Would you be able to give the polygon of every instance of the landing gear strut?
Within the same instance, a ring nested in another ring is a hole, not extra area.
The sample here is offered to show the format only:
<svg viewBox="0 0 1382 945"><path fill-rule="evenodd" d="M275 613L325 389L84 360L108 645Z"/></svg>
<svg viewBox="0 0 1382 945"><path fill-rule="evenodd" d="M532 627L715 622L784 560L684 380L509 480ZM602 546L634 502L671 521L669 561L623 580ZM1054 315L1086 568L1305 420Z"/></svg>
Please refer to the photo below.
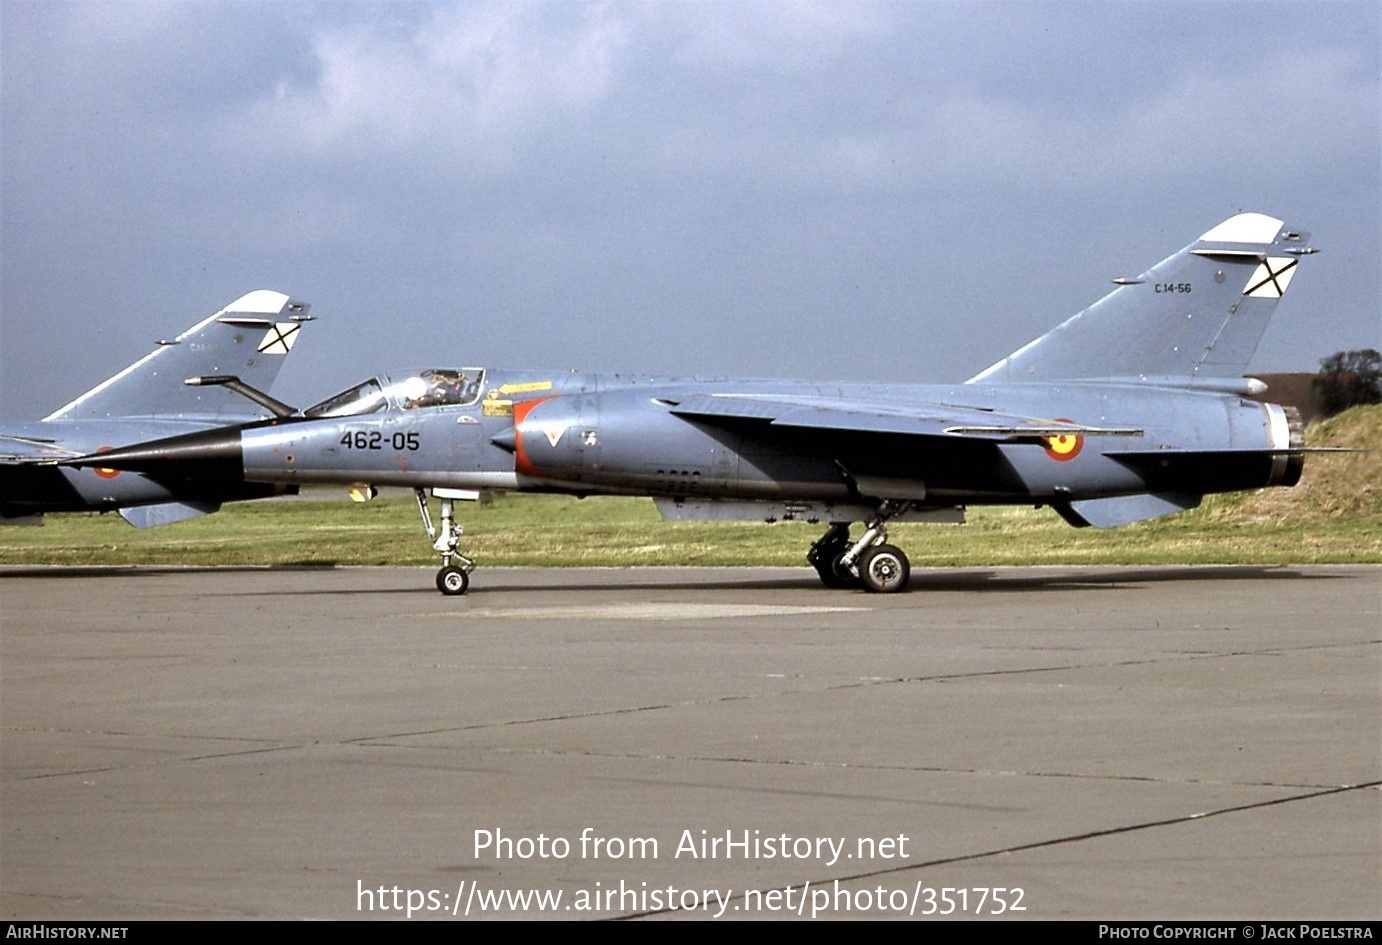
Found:
<svg viewBox="0 0 1382 945"><path fill-rule="evenodd" d="M833 523L828 531L808 551L808 562L815 567L825 587L837 588L862 586L866 591L876 593L895 593L905 589L910 579L910 564L906 555L898 548L887 543L886 521L904 511L909 503L889 499L882 503L858 540L851 542L847 523Z"/></svg>
<svg viewBox="0 0 1382 945"><path fill-rule="evenodd" d="M457 548L463 529L455 520L453 512L455 496L446 494L441 490L434 490L441 503L441 520L440 529L434 527L429 508L425 491L419 488L414 490L423 525L429 538L433 540L433 549L440 554L442 565L436 576L436 586L443 595L453 596L466 594L469 582L469 574L475 567L475 562L459 552ZM451 563L454 558L457 564Z"/></svg>

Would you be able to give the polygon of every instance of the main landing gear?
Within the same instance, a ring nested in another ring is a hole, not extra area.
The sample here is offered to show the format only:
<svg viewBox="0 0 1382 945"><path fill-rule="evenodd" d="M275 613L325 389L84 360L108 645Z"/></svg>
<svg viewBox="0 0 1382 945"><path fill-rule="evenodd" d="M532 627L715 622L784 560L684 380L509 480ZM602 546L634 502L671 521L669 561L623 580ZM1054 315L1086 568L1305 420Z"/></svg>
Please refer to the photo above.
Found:
<svg viewBox="0 0 1382 945"><path fill-rule="evenodd" d="M886 521L906 509L908 503L890 500L882 504L857 541L850 541L848 523L833 523L825 534L813 544L807 555L808 562L815 568L823 584L830 588L847 588L860 587L872 593L891 593L903 591L909 582L910 564L906 555L898 548L887 543Z"/></svg>
<svg viewBox="0 0 1382 945"><path fill-rule="evenodd" d="M456 496L439 489L433 492L441 500L441 529L434 528L425 491L420 488L414 490L422 521L429 538L433 540L433 549L440 554L442 565L436 576L436 586L443 595L453 596L466 594L469 583L469 574L475 567L475 562L459 552L457 548L463 529L455 520L453 512ZM453 558L458 564L452 564Z"/></svg>

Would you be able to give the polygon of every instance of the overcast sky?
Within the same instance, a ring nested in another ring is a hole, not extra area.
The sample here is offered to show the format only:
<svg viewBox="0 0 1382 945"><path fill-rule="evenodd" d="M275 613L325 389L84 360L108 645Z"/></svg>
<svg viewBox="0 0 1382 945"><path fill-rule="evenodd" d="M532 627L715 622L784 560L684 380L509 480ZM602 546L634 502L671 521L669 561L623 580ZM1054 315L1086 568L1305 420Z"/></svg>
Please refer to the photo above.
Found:
<svg viewBox="0 0 1382 945"><path fill-rule="evenodd" d="M1237 211L1260 210L1312 234L1322 254L1306 259L1256 357L1255 371L1312 370L1334 350L1382 346L1382 3L1365 2L784 2L528 3L2 2L0 15L0 403L5 419L36 419L247 291L269 287L311 302L318 319L304 334L274 393L301 406L391 366L469 365L904 381L961 381L1105 294L1113 277L1137 274Z"/></svg>

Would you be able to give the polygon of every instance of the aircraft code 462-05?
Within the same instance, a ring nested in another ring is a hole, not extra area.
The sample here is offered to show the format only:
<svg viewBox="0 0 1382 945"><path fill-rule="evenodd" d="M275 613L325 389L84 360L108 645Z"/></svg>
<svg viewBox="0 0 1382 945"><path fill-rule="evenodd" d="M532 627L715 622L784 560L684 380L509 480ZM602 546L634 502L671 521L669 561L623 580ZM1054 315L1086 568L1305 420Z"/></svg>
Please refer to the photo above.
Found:
<svg viewBox="0 0 1382 945"><path fill-rule="evenodd" d="M359 430L347 432L338 441L348 449L363 450L375 450L392 449L396 451L417 451L420 447L420 434L415 431L404 432L398 431L386 436L383 432L375 430L370 431Z"/></svg>

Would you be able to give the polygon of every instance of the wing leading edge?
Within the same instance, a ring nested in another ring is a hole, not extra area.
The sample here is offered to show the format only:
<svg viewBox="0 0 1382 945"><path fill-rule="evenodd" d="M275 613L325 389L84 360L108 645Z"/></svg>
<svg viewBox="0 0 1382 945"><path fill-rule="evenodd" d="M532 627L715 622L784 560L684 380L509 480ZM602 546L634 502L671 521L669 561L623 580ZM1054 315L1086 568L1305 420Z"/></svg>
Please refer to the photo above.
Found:
<svg viewBox="0 0 1382 945"><path fill-rule="evenodd" d="M1072 436L1142 437L1143 429L1127 427L1097 427L1060 420L1022 416L975 408L951 405L932 407L806 396L718 393L694 395L680 399L671 405L670 412L683 418L710 422L755 421L777 427L855 433L871 433L951 439L961 438L1011 442L1040 442L1049 437Z"/></svg>

